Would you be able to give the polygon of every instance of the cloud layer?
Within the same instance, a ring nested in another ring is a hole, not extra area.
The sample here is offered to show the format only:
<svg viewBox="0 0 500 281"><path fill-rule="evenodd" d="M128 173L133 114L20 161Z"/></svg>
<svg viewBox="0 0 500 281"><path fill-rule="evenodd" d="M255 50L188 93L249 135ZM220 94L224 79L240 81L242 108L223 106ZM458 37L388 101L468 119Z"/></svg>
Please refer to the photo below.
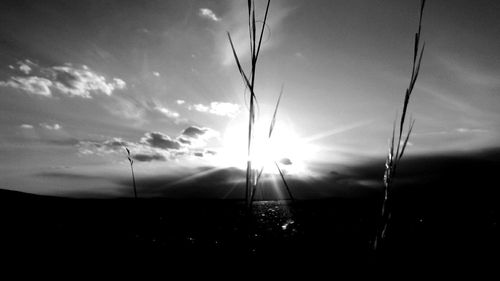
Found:
<svg viewBox="0 0 500 281"><path fill-rule="evenodd" d="M118 78L107 79L84 65L77 67L68 63L62 66L44 67L38 65L28 60L18 62L20 72L26 75L33 74L30 76L12 76L6 81L0 81L0 86L18 89L26 92L30 94L48 97L52 97L54 93L74 97L91 98L93 94L98 94L111 95L116 90L126 88L126 82Z"/></svg>
<svg viewBox="0 0 500 281"><path fill-rule="evenodd" d="M140 142L144 144L148 145L152 147L157 148L168 150L172 149L177 150L181 149L181 144L177 141L172 139L168 136L159 132L154 132L150 133L147 133L145 137L142 138Z"/></svg>
<svg viewBox="0 0 500 281"><path fill-rule="evenodd" d="M140 162L163 161L177 159L184 156L191 156L202 157L205 155L215 155L214 151L204 149L206 141L218 135L216 131L208 128L200 128L193 126L184 129L180 135L176 137L172 137L160 132L148 132L137 142L123 140L122 138L114 138L102 141L79 141L77 145L80 155L94 155L123 154L126 148L129 148L134 159Z"/></svg>

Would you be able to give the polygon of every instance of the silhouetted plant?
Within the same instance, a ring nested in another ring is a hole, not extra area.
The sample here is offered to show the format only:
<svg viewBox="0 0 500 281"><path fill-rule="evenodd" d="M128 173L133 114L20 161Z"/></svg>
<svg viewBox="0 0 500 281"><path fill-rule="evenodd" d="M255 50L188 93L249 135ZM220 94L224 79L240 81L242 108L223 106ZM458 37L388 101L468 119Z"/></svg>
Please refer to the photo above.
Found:
<svg viewBox="0 0 500 281"><path fill-rule="evenodd" d="M419 74L422 57L425 46L425 41L422 45L422 48L420 49L421 26L425 0L422 0L420 5L419 22L418 29L415 35L414 50L411 76L409 85L406 91L403 105L403 109L401 117L399 121L399 130L397 140L397 145L395 150L396 130L397 115L393 126L392 136L390 141L389 150L386 161L383 182L384 180L384 195L381 212L381 218L373 245L374 249L378 248L385 237L388 226L391 218L392 190L392 184L394 180L398 166L407 146L410 135L414 126L415 120L410 117L408 129L405 137L403 141L403 135L409 101Z"/></svg>
<svg viewBox="0 0 500 281"><path fill-rule="evenodd" d="M279 97L278 98L271 121L269 129L268 137L268 141L270 142L277 118L277 114L279 106L283 93L283 85L282 85ZM294 201L294 198L292 194L288 184L284 176L284 174L280 167L278 163L274 158L273 161L276 167L285 186L289 196L292 201ZM257 185L264 170L264 166L262 166L257 177ZM255 189L252 195L252 200L253 202L256 193Z"/></svg>
<svg viewBox="0 0 500 281"><path fill-rule="evenodd" d="M262 37L267 19L270 2L270 0L268 1L262 26L262 28L259 35L257 34L255 12L255 4L253 0L248 0L248 19L251 62L251 66L250 75L248 76L243 69L234 46L231 36L229 32L227 34L238 69L244 81L246 88L250 91L249 114L248 139L247 154L246 189L245 192L245 200L248 207L251 205L252 194L257 183L257 179L255 171L252 167L252 160L251 162L252 150L253 131L255 124L255 108L256 104L255 85L255 76L257 63L262 41Z"/></svg>
<svg viewBox="0 0 500 281"><path fill-rule="evenodd" d="M134 172L133 165L134 162L131 156L130 150L126 147L124 147L127 153L127 157L130 163L132 178L133 184L134 198L136 199L138 198L137 195L136 185Z"/></svg>
<svg viewBox="0 0 500 281"><path fill-rule="evenodd" d="M233 43L230 33L227 33L231 47L237 66L246 88L250 91L249 114L247 160L245 199L247 207L251 207L262 170L258 174L256 167L252 167L252 144L254 137L254 131L256 116L256 112L257 98L255 94L255 80L257 63L261 47L262 40L266 23L270 4L270 0L268 0L265 11L264 17L262 21L262 27L259 32L257 32L255 10L255 4L253 0L248 0L248 19L249 35L251 62L251 67L249 75L244 71L241 64ZM281 91L275 110L273 118L270 125L269 138L271 137L275 122L276 122L276 115L282 93ZM282 179L291 197L291 194L288 185L285 180L284 175L279 165L275 162L276 166L280 173Z"/></svg>

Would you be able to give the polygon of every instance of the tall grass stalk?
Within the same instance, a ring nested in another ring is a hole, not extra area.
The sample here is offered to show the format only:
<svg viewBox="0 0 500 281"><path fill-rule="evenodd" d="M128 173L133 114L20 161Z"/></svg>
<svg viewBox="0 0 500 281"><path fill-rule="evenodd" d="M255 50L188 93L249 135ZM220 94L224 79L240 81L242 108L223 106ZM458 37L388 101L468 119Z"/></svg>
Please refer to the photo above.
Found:
<svg viewBox="0 0 500 281"><path fill-rule="evenodd" d="M131 155L130 150L126 147L124 147L127 153L127 157L130 163L132 178L133 183L134 199L137 200L137 191L136 187L135 176L133 166L134 161L133 160L131 157Z"/></svg>
<svg viewBox="0 0 500 281"><path fill-rule="evenodd" d="M251 69L249 75L244 71L241 64L229 32L227 34L236 63L241 76L244 81L246 88L250 91L249 114L248 137L247 155L248 157L247 161L246 182L245 199L247 207L251 207L253 194L257 185L257 175L256 171L252 166L252 143L255 123L256 111L256 103L257 101L255 93L255 80L257 63L260 51L264 30L266 25L270 2L270 0L268 0L263 21L262 22L262 27L259 33L257 32L255 10L255 4L253 0L248 0L248 17L249 37L251 61Z"/></svg>
<svg viewBox="0 0 500 281"><path fill-rule="evenodd" d="M282 85L280 92L274 111L273 116L270 123L268 137L268 141L270 142L271 141L272 133L273 133L277 118L277 114L281 99L283 94L283 90L284 86ZM289 196L292 201L294 201L294 198L291 192L288 184L284 176L284 174L276 160L273 160L274 163L278 171L285 186ZM253 201L256 193L256 189L260 179L265 167L263 166L260 170L257 177L255 189L252 194L252 198L251 201Z"/></svg>
<svg viewBox="0 0 500 281"><path fill-rule="evenodd" d="M395 145L396 137L396 127L398 116L396 116L393 127L392 134L389 144L389 149L385 164L384 180L384 196L381 211L380 223L379 223L373 245L373 249L378 249L385 237L391 217L392 193L392 184L395 178L398 165L404 153L415 122L413 118L409 118L406 136L403 138L409 101L419 74L423 52L425 47L425 42L420 46L421 29L423 12L425 4L425 0L421 0L418 29L415 35L414 49L412 65L412 70L409 85L406 91L403 106L402 114L399 120L399 129L397 133L397 145Z"/></svg>

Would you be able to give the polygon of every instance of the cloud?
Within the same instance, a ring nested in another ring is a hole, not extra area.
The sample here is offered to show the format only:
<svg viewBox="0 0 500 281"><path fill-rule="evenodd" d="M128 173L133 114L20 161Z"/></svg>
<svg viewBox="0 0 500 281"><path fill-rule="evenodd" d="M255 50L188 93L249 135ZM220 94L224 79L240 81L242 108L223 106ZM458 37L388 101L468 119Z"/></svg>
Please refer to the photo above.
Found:
<svg viewBox="0 0 500 281"><path fill-rule="evenodd" d="M213 155L216 153L207 149L204 154L202 151L206 145L205 141L210 138L217 135L217 132L208 128L199 128L191 126L184 130L188 135L181 135L174 138L160 132L147 132L138 142L128 141L118 138L112 138L104 141L86 140L72 142L78 149L80 155L93 155L102 156L111 154L115 154L123 156L125 152L124 148L126 147L130 149L133 158L140 162L162 161L166 161L170 159L178 159L182 157L188 157L193 156L202 157L205 153ZM201 156L196 153L201 153Z"/></svg>
<svg viewBox="0 0 500 281"><path fill-rule="evenodd" d="M102 141L81 141L76 145L82 150L87 152L86 154L94 154L94 150L100 153L107 153L115 151L124 150L124 147L127 147L133 145L132 143L125 141L120 138L113 138L108 140Z"/></svg>
<svg viewBox="0 0 500 281"><path fill-rule="evenodd" d="M194 156L199 157L205 157L207 155L216 155L216 152L214 151L209 150L205 150L204 152L199 151L195 151L193 154Z"/></svg>
<svg viewBox="0 0 500 281"><path fill-rule="evenodd" d="M217 152L209 150L208 150L204 152L207 154L214 155L218 154L217 153Z"/></svg>
<svg viewBox="0 0 500 281"><path fill-rule="evenodd" d="M283 159L279 160L280 163L284 165L291 165L293 164L291 160L288 158L281 158Z"/></svg>
<svg viewBox="0 0 500 281"><path fill-rule="evenodd" d="M158 72L152 72L153 75L157 77L160 77L160 73Z"/></svg>
<svg viewBox="0 0 500 281"><path fill-rule="evenodd" d="M224 116L228 117L233 118L239 113L240 109L240 105L230 103L226 102L211 102L210 105L196 104L192 106L188 106L188 109L193 109L199 112L203 112L212 114L220 116Z"/></svg>
<svg viewBox="0 0 500 281"><path fill-rule="evenodd" d="M53 96L53 90L64 95L81 97L90 99L92 94L103 94L110 96L116 90L126 88L126 83L122 79L114 78L109 81L103 76L98 74L86 66L76 67L68 63L62 66L45 67L41 67L28 60L22 62L18 62L20 70L27 75L36 70L37 75L27 76L28 77L12 76L8 81L0 81L0 86L9 87L22 90L27 92L33 94L49 97Z"/></svg>
<svg viewBox="0 0 500 281"><path fill-rule="evenodd" d="M115 95L111 97L112 102L102 103L101 105L110 113L120 117L132 120L143 120L146 113L146 109L138 100L128 98L122 95Z"/></svg>
<svg viewBox="0 0 500 281"><path fill-rule="evenodd" d="M166 161L166 157L160 154L136 154L132 156L133 159L138 161L141 162L150 162L154 160L157 161Z"/></svg>
<svg viewBox="0 0 500 281"><path fill-rule="evenodd" d="M183 100L178 100L175 102L179 105L181 105L185 103L185 101Z"/></svg>
<svg viewBox="0 0 500 281"><path fill-rule="evenodd" d="M19 70L25 74L28 75L32 70L32 66L37 66L36 64L27 59L26 60L17 62L17 63L19 66Z"/></svg>
<svg viewBox="0 0 500 281"><path fill-rule="evenodd" d="M224 102L212 102L210 105L210 110L209 112L213 114L222 116L235 117L237 113L238 113L240 109L240 105Z"/></svg>
<svg viewBox="0 0 500 281"><path fill-rule="evenodd" d="M121 79L117 78L113 78L113 85L115 89L122 89L126 88L126 82Z"/></svg>
<svg viewBox="0 0 500 281"><path fill-rule="evenodd" d="M192 142L183 138L180 137L179 136L178 141L183 144L190 145L191 143Z"/></svg>
<svg viewBox="0 0 500 281"><path fill-rule="evenodd" d="M488 133L489 131L487 130L475 128L460 128L456 129L456 132L461 133Z"/></svg>
<svg viewBox="0 0 500 281"><path fill-rule="evenodd" d="M206 133L207 130L202 128L199 128L195 126L191 126L183 130L182 135L184 135L193 138L197 138L202 135Z"/></svg>
<svg viewBox="0 0 500 281"><path fill-rule="evenodd" d="M148 147L138 144L131 142L126 141L117 137L102 141L90 140L82 140L77 142L76 146L78 149L80 154L85 155L103 155L113 153L125 153L125 147L129 148L133 151L137 153L147 154L152 152Z"/></svg>
<svg viewBox="0 0 500 281"><path fill-rule="evenodd" d="M112 140L108 140L103 142L103 146L113 150L122 150L125 148L123 147L129 146L130 143L125 141L120 138L113 138Z"/></svg>
<svg viewBox="0 0 500 281"><path fill-rule="evenodd" d="M82 155L106 156L112 154L125 159L126 153L125 148L128 148L131 152L132 158L139 162L166 161L169 159L173 159L177 156L174 152L170 152L169 147L176 147L175 143L168 139L170 138L160 133L146 133L139 143L136 142L126 141L121 138L114 138L102 141L79 141L76 145L81 156Z"/></svg>
<svg viewBox="0 0 500 281"><path fill-rule="evenodd" d="M206 147L208 140L219 137L221 135L216 131L209 128L201 128L194 126L189 126L181 132L181 137L178 138L178 140L187 146L191 149L197 148L198 149ZM180 141L182 137L183 141ZM189 144L186 143L189 142Z"/></svg>
<svg viewBox="0 0 500 281"><path fill-rule="evenodd" d="M0 86L13 88L22 90L32 94L48 97L53 96L49 87L53 86L53 82L45 78L40 77L36 76L32 76L30 77L12 77L7 81L0 81Z"/></svg>
<svg viewBox="0 0 500 281"><path fill-rule="evenodd" d="M116 137L103 141L87 140L83 140L76 143L78 150L81 155L95 155L100 156L112 154L124 157L126 156L125 148L130 149L133 158L139 162L166 161L169 153L163 149L158 149L146 143L139 143L127 141Z"/></svg>
<svg viewBox="0 0 500 281"><path fill-rule="evenodd" d="M150 145L152 147L159 148L167 150L173 149L177 150L181 148L181 144L177 141L176 140L172 140L170 137L159 132L149 132L151 133L146 133L145 137L142 138L140 142L144 144Z"/></svg>
<svg viewBox="0 0 500 281"><path fill-rule="evenodd" d="M76 68L68 64L65 66L56 66L51 68L54 81L54 86L61 92L70 96L77 96L85 98L91 98L91 93L101 93L109 96L117 89L123 89L126 87L126 83L122 80L118 78L113 78L112 82L108 82L105 77L94 72L84 65L80 68Z"/></svg>
<svg viewBox="0 0 500 281"><path fill-rule="evenodd" d="M48 130L60 130L62 127L58 124L56 123L52 125L45 123L40 123L40 125L43 129L44 128Z"/></svg>
<svg viewBox="0 0 500 281"><path fill-rule="evenodd" d="M221 20L213 11L207 8L203 8L199 9L199 16L212 20L217 22Z"/></svg>
<svg viewBox="0 0 500 281"><path fill-rule="evenodd" d="M33 125L27 124L22 124L20 127L20 128L25 129L33 129L34 128Z"/></svg>
<svg viewBox="0 0 500 281"><path fill-rule="evenodd" d="M20 70L26 74L29 74L31 70L31 67L25 64L22 64L19 68Z"/></svg>
<svg viewBox="0 0 500 281"><path fill-rule="evenodd" d="M191 108L197 111L202 112L209 112L209 107L202 104L196 104L191 107Z"/></svg>
<svg viewBox="0 0 500 281"><path fill-rule="evenodd" d="M180 117L179 113L172 111L164 107L160 106L156 106L155 109L167 117L172 118L178 118Z"/></svg>

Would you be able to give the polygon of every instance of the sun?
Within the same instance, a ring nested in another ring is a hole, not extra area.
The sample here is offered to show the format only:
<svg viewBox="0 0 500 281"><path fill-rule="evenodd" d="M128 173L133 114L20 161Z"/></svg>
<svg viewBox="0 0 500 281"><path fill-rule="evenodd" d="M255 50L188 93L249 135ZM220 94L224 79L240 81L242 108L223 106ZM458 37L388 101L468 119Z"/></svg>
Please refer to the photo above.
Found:
<svg viewBox="0 0 500 281"><path fill-rule="evenodd" d="M253 167L257 169L263 168L263 173L268 174L278 174L277 165L287 174L299 175L303 175L308 173L307 163L312 160L315 150L313 146L305 142L297 133L294 129L293 124L284 120L278 120L274 128L271 138L268 137L269 131L270 117L265 116L258 119L254 126L254 136L251 147L252 153L248 158L248 122L243 118L233 120L227 127L222 136L222 146L217 155L216 159L220 166L246 168L247 160L251 160Z"/></svg>

